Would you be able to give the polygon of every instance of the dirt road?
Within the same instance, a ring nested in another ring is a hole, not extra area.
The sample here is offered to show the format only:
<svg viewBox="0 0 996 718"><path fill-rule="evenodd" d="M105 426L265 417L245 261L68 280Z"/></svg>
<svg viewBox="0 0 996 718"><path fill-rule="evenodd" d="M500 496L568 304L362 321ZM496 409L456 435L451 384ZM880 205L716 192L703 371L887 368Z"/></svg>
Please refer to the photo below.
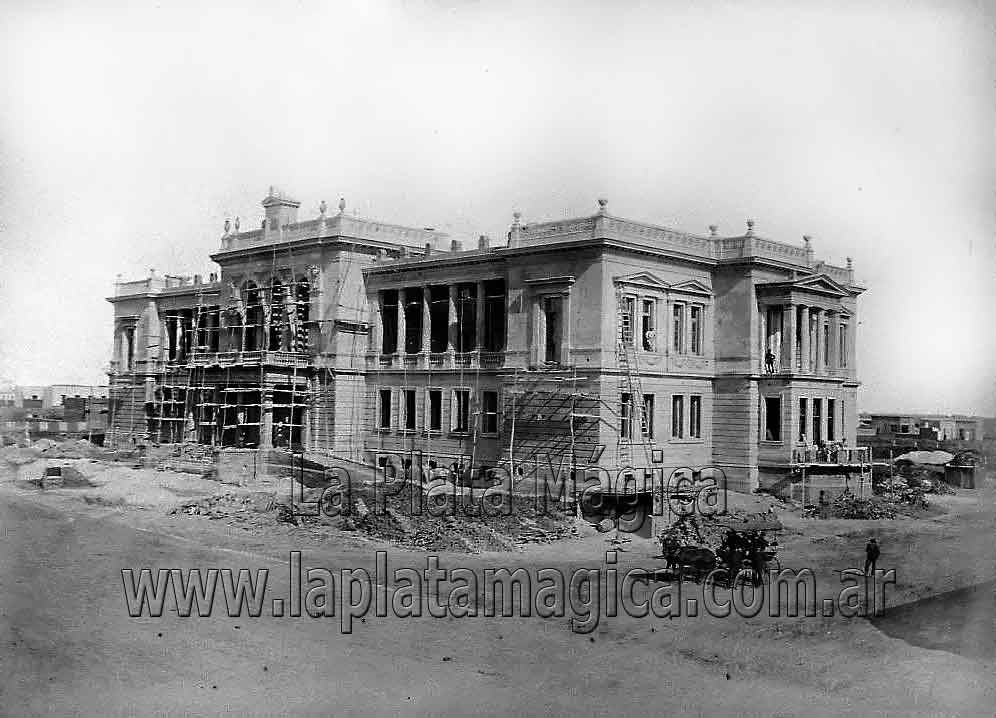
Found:
<svg viewBox="0 0 996 718"><path fill-rule="evenodd" d="M565 619L430 619L370 618L349 635L341 634L338 620L282 617L230 618L220 611L208 618L182 618L170 611L162 618L129 618L123 597L121 568L269 567L277 584L287 581L287 564L271 545L251 547L216 522L145 517L142 512L90 507L5 488L0 489L0 712L6 715L303 715L357 714L388 715L749 715L767 716L914 715L993 715L992 665L945 653L918 648L883 634L867 621L682 618L670 621L628 618L604 619L590 636L572 633ZM305 560L330 568L371 564L373 549L356 545L312 550ZM485 566L494 556L462 558ZM416 552L404 552L400 560L420 561ZM551 561L540 554L515 560Z"/></svg>

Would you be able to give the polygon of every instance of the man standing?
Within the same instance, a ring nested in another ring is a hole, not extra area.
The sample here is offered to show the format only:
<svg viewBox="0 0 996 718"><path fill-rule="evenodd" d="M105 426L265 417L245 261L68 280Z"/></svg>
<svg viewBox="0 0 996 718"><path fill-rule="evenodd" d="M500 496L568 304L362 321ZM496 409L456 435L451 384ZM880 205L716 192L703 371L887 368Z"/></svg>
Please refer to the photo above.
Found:
<svg viewBox="0 0 996 718"><path fill-rule="evenodd" d="M874 575L876 568L876 561L880 554L880 550L875 538L871 538L866 546L866 558L864 570L865 575ZM869 574L869 567L871 570L871 574Z"/></svg>

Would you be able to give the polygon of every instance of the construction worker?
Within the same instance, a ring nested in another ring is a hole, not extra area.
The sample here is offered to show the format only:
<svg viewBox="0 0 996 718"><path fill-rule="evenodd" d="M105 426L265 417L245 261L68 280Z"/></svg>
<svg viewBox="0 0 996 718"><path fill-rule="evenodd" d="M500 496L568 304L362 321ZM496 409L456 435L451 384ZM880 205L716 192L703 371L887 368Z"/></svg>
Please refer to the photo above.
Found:
<svg viewBox="0 0 996 718"><path fill-rule="evenodd" d="M880 550L875 538L871 538L866 546L866 558L864 570L865 575L874 575L876 568L876 561L880 554ZM869 573L869 567L871 570Z"/></svg>

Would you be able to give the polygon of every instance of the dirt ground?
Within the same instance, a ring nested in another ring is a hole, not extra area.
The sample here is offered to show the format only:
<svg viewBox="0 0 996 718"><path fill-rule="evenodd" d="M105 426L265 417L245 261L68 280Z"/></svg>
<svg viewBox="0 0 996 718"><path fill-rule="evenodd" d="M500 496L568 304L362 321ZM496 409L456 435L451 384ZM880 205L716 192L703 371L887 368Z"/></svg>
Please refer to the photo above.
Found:
<svg viewBox="0 0 996 718"><path fill-rule="evenodd" d="M996 593L996 484L991 477L977 481L980 488L932 498L933 510L923 517L868 521L803 519L801 510L765 496L735 494L730 497L731 510L773 511L785 527L778 539L781 567L814 571L820 598L835 596L844 569L862 567L866 540L874 535L882 547L879 568L896 570L896 584L887 588L885 614L876 618L758 616L754 617L604 618L590 635L573 632L564 619L517 618L446 622L444 632L433 621L398 623L397 619L372 619L363 660L372 675L390 680L386 667L422 653L423 644L474 673L473 681L500 681L486 689L490 699L506 701L474 712L503 714L542 706L542 712L678 712L708 715L992 715L996 699ZM341 521L287 523L266 497L278 487L232 487L192 475L136 467L84 449L78 455L6 449L0 459L0 492L11 500L42 506L77 523L97 517L108 532L138 532L181 556L203 550L223 551L240 566L285 565L288 551L303 550L307 566L373 567L375 551L388 550L392 565L424 566L425 552ZM620 573L629 568L661 569L656 542L577 527L565 516L557 526L573 526L572 530L531 532L500 550L482 550L483 544L461 545L457 551L431 546L442 563L475 569L504 566L573 568L603 566L606 550L618 550ZM458 699L445 675L432 674L415 699L422 701L413 712L463 714L473 705ZM42 490L34 482L48 465L72 466L86 485ZM286 622L257 630L269 640L293 641ZM157 553L133 551L126 565L157 565ZM348 680L328 705L352 706ZM371 712L409 713L403 700L398 708L373 704ZM270 703L243 703L229 696L229 706L245 705L249 714ZM184 660L209 661L209 657L189 648ZM183 705L181 697L167 693L162 706ZM28 559L11 555L6 556L19 569ZM30 611L5 613L30 621ZM278 688L271 704L282 705ZM214 652L227 656L227 644ZM599 695L585 695L595 685Z"/></svg>

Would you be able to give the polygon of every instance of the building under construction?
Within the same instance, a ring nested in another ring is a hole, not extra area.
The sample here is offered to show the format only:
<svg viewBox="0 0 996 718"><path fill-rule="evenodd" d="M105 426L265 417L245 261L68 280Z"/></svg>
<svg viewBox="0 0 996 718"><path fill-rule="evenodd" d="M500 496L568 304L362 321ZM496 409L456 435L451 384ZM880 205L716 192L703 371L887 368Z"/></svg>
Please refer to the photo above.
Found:
<svg viewBox="0 0 996 718"><path fill-rule="evenodd" d="M331 214L323 202L315 218L298 221L299 203L271 188L260 227L245 231L226 221L220 249L210 256L220 271L205 278L157 275L116 285L109 441L215 447L220 450L295 452L320 462L335 458L374 463L379 453L419 454L424 463L508 468L518 477L549 459L603 467L722 468L731 486L746 489L782 481L826 443L854 446L857 425L855 348L856 300L863 289L855 284L850 258L843 268L815 260L809 237L794 245L756 236L752 222L737 236L689 233L614 217L601 199L594 215L573 219L525 224L518 212L500 243L483 236L470 247L439 232L355 217L342 200Z"/></svg>

